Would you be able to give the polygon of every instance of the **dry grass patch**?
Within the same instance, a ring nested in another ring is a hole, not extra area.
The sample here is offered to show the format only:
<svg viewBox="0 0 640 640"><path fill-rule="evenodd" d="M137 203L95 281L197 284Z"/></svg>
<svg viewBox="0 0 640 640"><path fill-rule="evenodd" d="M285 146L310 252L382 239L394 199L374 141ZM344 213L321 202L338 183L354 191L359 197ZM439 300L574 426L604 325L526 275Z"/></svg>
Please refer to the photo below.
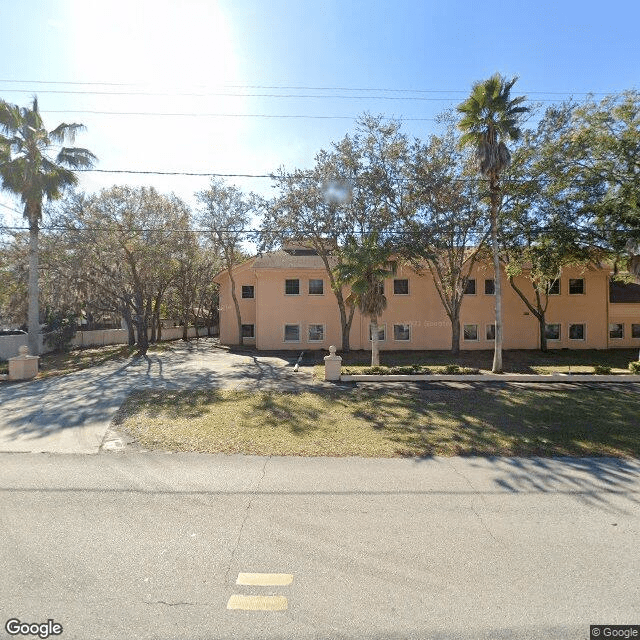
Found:
<svg viewBox="0 0 640 640"><path fill-rule="evenodd" d="M200 391L145 391L135 393L125 402L116 419L116 425L135 437L144 448L231 454L388 457L444 455L606 455L623 457L640 455L640 393L625 390L568 388L561 389L476 386L469 384L462 388L415 388L411 390L340 389L307 391L296 394L220 390Z"/></svg>

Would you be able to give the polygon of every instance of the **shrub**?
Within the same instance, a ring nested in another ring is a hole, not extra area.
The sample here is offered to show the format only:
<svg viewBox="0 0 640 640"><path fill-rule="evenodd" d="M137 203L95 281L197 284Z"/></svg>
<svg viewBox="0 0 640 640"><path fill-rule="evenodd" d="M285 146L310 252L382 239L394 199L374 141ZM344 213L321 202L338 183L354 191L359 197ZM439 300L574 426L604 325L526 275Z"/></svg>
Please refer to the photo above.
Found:
<svg viewBox="0 0 640 640"><path fill-rule="evenodd" d="M634 361L629 363L629 369L632 374L640 374L640 360L636 361Z"/></svg>
<svg viewBox="0 0 640 640"><path fill-rule="evenodd" d="M44 339L46 344L54 349L54 351L69 351L72 345L72 341L75 335L77 327L76 318L73 313L64 311L52 312L48 309L46 320L46 326L44 329L45 335Z"/></svg>
<svg viewBox="0 0 640 640"><path fill-rule="evenodd" d="M382 375L388 373L388 368L384 366L374 366L363 368L362 373L368 375Z"/></svg>
<svg viewBox="0 0 640 640"><path fill-rule="evenodd" d="M606 365L603 365L597 364L595 365L594 366L594 374L597 375L607 375L611 374L611 367Z"/></svg>
<svg viewBox="0 0 640 640"><path fill-rule="evenodd" d="M460 372L460 368L458 365L454 364L449 364L444 367L444 373L448 375L452 375L461 373Z"/></svg>
<svg viewBox="0 0 640 640"><path fill-rule="evenodd" d="M479 369L475 368L468 367L464 367L460 369L460 373L466 375L472 375L479 374Z"/></svg>

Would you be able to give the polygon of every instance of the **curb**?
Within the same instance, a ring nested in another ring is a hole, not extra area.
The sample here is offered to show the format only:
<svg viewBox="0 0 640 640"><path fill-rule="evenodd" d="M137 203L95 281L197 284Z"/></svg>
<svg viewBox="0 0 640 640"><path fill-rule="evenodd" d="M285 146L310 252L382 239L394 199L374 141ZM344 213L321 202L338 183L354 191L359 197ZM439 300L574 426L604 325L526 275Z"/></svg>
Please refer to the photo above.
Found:
<svg viewBox="0 0 640 640"><path fill-rule="evenodd" d="M380 382L425 381L498 382L524 382L569 383L640 383L640 375L623 374L615 375L569 374L536 375L520 374L479 374L457 375L433 374L398 375L362 375L341 375L340 382Z"/></svg>

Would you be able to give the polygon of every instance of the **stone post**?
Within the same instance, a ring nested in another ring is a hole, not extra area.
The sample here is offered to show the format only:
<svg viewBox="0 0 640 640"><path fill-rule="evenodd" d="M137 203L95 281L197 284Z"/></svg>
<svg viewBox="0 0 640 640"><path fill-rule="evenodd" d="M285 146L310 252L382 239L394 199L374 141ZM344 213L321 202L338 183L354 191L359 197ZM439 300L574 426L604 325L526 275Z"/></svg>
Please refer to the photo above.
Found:
<svg viewBox="0 0 640 640"><path fill-rule="evenodd" d="M9 380L21 380L30 379L36 377L38 370L39 357L30 355L29 356L29 346L21 346L19 349L19 356L13 358L9 358Z"/></svg>
<svg viewBox="0 0 640 640"><path fill-rule="evenodd" d="M339 381L341 374L341 366L342 358L336 355L336 347L332 345L329 348L330 355L324 357L325 365L325 380L330 381Z"/></svg>

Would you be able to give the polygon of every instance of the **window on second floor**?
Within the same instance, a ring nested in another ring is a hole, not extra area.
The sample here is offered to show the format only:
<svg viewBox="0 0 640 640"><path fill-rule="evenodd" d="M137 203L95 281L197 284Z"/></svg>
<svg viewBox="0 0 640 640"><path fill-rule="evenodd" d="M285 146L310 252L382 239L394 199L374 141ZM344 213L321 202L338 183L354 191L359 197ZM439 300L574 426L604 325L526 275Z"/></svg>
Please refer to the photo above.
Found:
<svg viewBox="0 0 640 640"><path fill-rule="evenodd" d="M557 279L549 284L548 291L548 295L560 295L560 279Z"/></svg>
<svg viewBox="0 0 640 640"><path fill-rule="evenodd" d="M484 284L484 293L487 295L495 295L495 283L494 279L485 279Z"/></svg>
<svg viewBox="0 0 640 640"><path fill-rule="evenodd" d="M299 295L300 291L299 283L299 279L285 279L285 295Z"/></svg>
<svg viewBox="0 0 640 640"><path fill-rule="evenodd" d="M409 283L408 279L394 279L394 295L409 295Z"/></svg>
<svg viewBox="0 0 640 640"><path fill-rule="evenodd" d="M580 278L575 279L569 279L569 294L584 294L584 279Z"/></svg>
<svg viewBox="0 0 640 640"><path fill-rule="evenodd" d="M245 299L254 298L254 286L252 285L242 285L242 298Z"/></svg>
<svg viewBox="0 0 640 640"><path fill-rule="evenodd" d="M323 279L309 279L308 293L311 295L323 295Z"/></svg>
<svg viewBox="0 0 640 640"><path fill-rule="evenodd" d="M464 294L469 295L475 295L476 293L476 280L474 279L469 279L466 284L465 291L464 289Z"/></svg>

